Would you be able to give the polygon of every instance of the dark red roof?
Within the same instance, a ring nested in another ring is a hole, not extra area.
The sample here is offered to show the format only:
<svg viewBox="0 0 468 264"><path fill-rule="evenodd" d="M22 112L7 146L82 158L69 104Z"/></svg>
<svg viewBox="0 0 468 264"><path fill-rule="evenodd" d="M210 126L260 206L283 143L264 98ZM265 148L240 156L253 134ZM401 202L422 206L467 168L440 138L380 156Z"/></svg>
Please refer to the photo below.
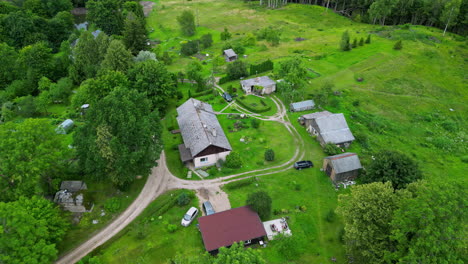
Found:
<svg viewBox="0 0 468 264"><path fill-rule="evenodd" d="M251 240L257 238L267 235L262 222L257 213L252 210L247 206L245 206L201 217L198 220L200 229L205 247L207 251L212 251L225 246L229 246L236 242Z"/></svg>

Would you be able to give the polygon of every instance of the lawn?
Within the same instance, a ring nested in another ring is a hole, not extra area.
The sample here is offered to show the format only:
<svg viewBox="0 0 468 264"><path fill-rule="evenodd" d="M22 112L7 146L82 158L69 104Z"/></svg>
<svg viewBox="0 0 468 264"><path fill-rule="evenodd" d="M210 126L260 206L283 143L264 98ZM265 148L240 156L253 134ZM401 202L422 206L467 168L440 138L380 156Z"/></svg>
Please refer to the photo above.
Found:
<svg viewBox="0 0 468 264"><path fill-rule="evenodd" d="M198 200L193 197L188 205L182 206L177 206L177 196L184 191L179 190L169 192L161 196L149 205L141 215L117 235L93 253L99 255L103 263L126 263L130 264L137 263L168 263L165 261L179 253L193 255L203 253L204 249L200 234L197 229L196 224L196 220L188 227L182 227L180 221L187 210L192 206L198 206ZM170 232L167 225L173 225L176 231Z"/></svg>

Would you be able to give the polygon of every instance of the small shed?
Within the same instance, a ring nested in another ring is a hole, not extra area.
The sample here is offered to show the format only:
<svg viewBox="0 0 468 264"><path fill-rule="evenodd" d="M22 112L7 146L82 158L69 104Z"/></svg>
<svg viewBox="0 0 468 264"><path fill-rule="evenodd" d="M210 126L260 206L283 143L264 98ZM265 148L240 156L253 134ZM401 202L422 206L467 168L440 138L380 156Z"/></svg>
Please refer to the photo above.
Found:
<svg viewBox="0 0 468 264"><path fill-rule="evenodd" d="M73 128L74 124L74 122L70 119L66 119L68 120L63 121L55 130L57 134L66 134Z"/></svg>
<svg viewBox="0 0 468 264"><path fill-rule="evenodd" d="M324 158L323 169L333 182L339 182L353 180L357 177L362 166L359 159L357 153L347 153L341 154Z"/></svg>
<svg viewBox="0 0 468 264"><path fill-rule="evenodd" d="M85 202L83 190L87 190L87 185L82 181L63 181L61 184L60 189L55 195L54 202L61 206L65 210L69 211L73 213L80 213L89 212L93 209L93 205L88 202Z"/></svg>
<svg viewBox="0 0 468 264"><path fill-rule="evenodd" d="M226 62L230 62L234 61L238 59L238 55L235 53L233 49L228 49L223 51L223 54L225 58Z"/></svg>
<svg viewBox="0 0 468 264"><path fill-rule="evenodd" d="M290 111L293 112L297 112L309 110L315 108L315 104L313 100L307 100L305 101L298 102L292 103L290 105Z"/></svg>

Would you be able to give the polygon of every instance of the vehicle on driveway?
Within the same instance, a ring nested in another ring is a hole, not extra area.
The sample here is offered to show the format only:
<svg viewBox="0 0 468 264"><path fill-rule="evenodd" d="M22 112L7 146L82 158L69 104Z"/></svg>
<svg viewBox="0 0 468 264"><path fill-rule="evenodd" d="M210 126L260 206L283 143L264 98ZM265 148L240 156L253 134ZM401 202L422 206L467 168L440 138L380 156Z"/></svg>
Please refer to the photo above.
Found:
<svg viewBox="0 0 468 264"><path fill-rule="evenodd" d="M231 102L232 101L232 97L229 93L225 92L222 94L222 96L227 102Z"/></svg>
<svg viewBox="0 0 468 264"><path fill-rule="evenodd" d="M215 209L214 211L212 204L211 205L210 201L207 201L203 203L202 208L207 216L215 213Z"/></svg>
<svg viewBox="0 0 468 264"><path fill-rule="evenodd" d="M309 168L313 167L313 165L312 161L310 161L306 160L308 161L299 161L294 163L294 168L298 170L304 169L305 168Z"/></svg>
<svg viewBox="0 0 468 264"><path fill-rule="evenodd" d="M198 214L198 209L194 207L191 207L187 212L182 219L181 224L181 225L185 227L189 226L194 219L195 219Z"/></svg>

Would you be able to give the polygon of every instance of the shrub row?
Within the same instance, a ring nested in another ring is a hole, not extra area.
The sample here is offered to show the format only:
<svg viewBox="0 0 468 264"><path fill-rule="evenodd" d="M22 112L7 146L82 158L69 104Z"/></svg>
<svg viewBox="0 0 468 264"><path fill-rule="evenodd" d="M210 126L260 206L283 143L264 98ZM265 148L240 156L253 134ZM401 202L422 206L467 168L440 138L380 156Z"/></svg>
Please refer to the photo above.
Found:
<svg viewBox="0 0 468 264"><path fill-rule="evenodd" d="M273 70L274 65L272 61L270 60L268 60L258 64L254 64L250 65L250 75L253 75L271 70Z"/></svg>
<svg viewBox="0 0 468 264"><path fill-rule="evenodd" d="M247 186L251 184L255 181L255 178L253 177L250 178L233 182L226 185L225 186L226 189L229 190L239 189L239 188Z"/></svg>
<svg viewBox="0 0 468 264"><path fill-rule="evenodd" d="M232 80L231 79L229 76L223 76L225 77L221 77L219 80L219 83L220 85L228 82Z"/></svg>
<svg viewBox="0 0 468 264"><path fill-rule="evenodd" d="M195 98L210 94L210 93L214 92L210 89L197 93L193 94L192 97Z"/></svg>
<svg viewBox="0 0 468 264"><path fill-rule="evenodd" d="M238 98L236 101L238 104L249 111L257 113L261 113L266 112L272 109L271 108L270 106L269 106L261 108L255 108L250 106L243 101L241 100L243 99Z"/></svg>

